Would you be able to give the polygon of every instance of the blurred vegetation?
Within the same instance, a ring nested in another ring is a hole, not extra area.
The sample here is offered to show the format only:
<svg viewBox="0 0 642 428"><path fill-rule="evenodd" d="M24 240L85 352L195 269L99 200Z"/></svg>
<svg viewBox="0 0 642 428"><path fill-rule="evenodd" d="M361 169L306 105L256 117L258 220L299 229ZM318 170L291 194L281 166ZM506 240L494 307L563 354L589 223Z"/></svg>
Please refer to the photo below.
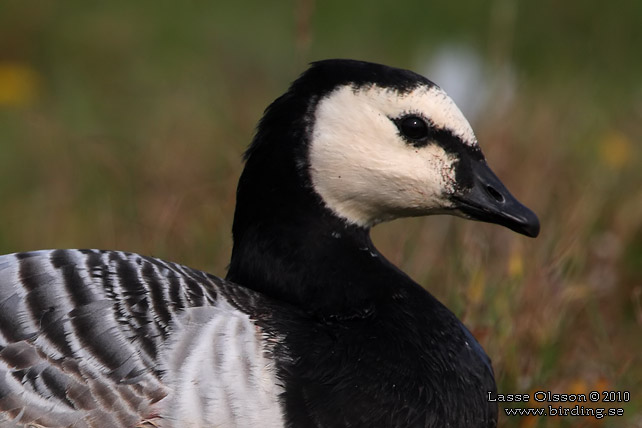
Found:
<svg viewBox="0 0 642 428"><path fill-rule="evenodd" d="M0 5L0 251L7 252L56 247L92 247L127 250L162 257L224 276L231 246L230 232L236 182L242 166L240 157L265 106L282 92L310 60L332 57L352 57L428 72L432 56L445 46L463 46L482 59L483 87L469 87L468 93L490 91L473 124L490 164L516 196L541 215L542 234L534 241L495 226L442 217L402 220L375 229L374 238L383 253L453 309L466 322L493 359L500 393L532 393L538 390L580 394L595 390L626 390L632 393L623 418L501 418L502 427L642 427L642 158L642 54L642 2L632 0L607 3L589 0L523 2L499 0L485 2L365 1L204 2L112 1L103 3L5 0ZM504 87L512 88L503 102L495 102Z"/></svg>

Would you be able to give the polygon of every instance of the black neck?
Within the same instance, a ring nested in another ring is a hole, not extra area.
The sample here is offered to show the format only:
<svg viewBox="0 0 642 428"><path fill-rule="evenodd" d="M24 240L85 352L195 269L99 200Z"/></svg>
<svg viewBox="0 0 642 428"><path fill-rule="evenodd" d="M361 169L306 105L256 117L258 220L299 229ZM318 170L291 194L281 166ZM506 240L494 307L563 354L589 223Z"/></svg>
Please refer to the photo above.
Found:
<svg viewBox="0 0 642 428"><path fill-rule="evenodd" d="M304 224L313 219L299 219L284 217L282 224L276 225L265 222L245 230L242 237L236 238L227 279L280 300L286 301L304 309L329 315L340 315L351 316L349 312L367 312L381 296L382 290L379 284L382 272L387 270L381 256L373 246L367 233L349 226L331 227L327 223L321 227L315 222L312 229Z"/></svg>

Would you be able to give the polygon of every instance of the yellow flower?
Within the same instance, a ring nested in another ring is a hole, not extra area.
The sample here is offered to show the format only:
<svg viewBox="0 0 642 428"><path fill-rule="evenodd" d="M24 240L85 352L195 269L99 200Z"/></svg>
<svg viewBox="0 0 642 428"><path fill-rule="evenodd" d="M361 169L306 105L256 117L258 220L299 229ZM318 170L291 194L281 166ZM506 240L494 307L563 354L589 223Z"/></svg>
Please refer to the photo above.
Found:
<svg viewBox="0 0 642 428"><path fill-rule="evenodd" d="M603 163L610 168L617 170L621 169L626 166L632 161L633 154L633 148L630 139L621 133L617 132L610 132L604 136L600 142L600 157Z"/></svg>
<svg viewBox="0 0 642 428"><path fill-rule="evenodd" d="M38 90L38 83L39 79L36 71L28 65L20 62L10 62L0 62L0 107L5 106L15 106L19 107L28 105L35 100Z"/></svg>

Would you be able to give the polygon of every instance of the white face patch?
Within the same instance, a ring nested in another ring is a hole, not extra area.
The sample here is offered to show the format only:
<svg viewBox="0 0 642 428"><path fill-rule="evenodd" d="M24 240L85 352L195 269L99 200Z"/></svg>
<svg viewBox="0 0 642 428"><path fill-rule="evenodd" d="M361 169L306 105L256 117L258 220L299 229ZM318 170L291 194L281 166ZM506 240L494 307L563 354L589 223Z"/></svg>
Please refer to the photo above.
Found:
<svg viewBox="0 0 642 428"><path fill-rule="evenodd" d="M367 227L383 221L405 216L425 215L449 208L453 205L445 196L455 191L455 167L458 159L438 145L429 143L424 147L415 147L404 139L391 119L407 114L418 114L430 120L433 127L450 131L467 145L476 146L477 142L470 125L451 99L440 88L421 86L407 93L372 85L357 89L347 85L339 88L320 101L316 109L309 153L310 173L314 188L331 210L351 223Z"/></svg>

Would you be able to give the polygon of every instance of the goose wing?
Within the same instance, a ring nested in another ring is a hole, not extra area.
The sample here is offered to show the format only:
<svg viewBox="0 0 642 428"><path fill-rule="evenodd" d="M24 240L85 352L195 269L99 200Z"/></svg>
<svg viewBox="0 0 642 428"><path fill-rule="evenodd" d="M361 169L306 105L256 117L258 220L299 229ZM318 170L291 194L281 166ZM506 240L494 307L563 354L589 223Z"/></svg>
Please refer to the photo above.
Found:
<svg viewBox="0 0 642 428"><path fill-rule="evenodd" d="M279 392L265 334L241 307L261 298L211 275L179 265L131 253L93 250L51 250L0 256L0 424L8 426L31 423L49 427L133 427L149 421L161 426L198 426L213 422L220 426L241 426L264 419L272 426L280 426L280 415L276 396ZM230 398L248 396L233 402Z"/></svg>

